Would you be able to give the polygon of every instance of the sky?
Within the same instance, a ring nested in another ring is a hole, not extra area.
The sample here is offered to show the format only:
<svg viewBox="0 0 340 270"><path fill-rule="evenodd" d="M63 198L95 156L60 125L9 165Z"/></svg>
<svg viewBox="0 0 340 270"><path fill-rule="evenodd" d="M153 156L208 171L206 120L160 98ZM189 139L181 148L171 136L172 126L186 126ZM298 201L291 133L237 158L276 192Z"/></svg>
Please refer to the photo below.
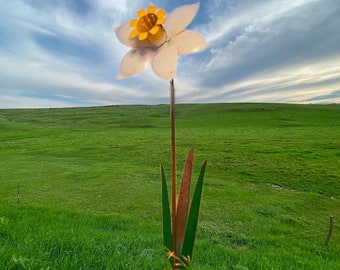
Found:
<svg viewBox="0 0 340 270"><path fill-rule="evenodd" d="M200 8L196 16L188 28L199 32L208 41L208 48L201 52L180 56L175 83L177 103L275 102L280 103L340 103L340 0L205 0L200 2ZM140 104L169 104L169 82L154 75L150 68L135 76L121 80L117 79L121 59L130 49L119 42L112 28L136 17L136 10L146 8L150 4L150 0L13 0L0 2L0 108L40 108ZM169 13L180 5L197 3L189 0L152 0L153 4L164 9Z"/></svg>

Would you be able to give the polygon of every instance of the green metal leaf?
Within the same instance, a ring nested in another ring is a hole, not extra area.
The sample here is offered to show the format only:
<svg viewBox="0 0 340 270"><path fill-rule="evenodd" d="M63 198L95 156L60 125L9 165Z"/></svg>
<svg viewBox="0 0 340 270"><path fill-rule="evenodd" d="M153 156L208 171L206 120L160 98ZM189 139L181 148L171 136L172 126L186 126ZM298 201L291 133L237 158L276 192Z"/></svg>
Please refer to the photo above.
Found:
<svg viewBox="0 0 340 270"><path fill-rule="evenodd" d="M180 190L178 198L177 210L176 215L176 254L180 255L184 239L186 228L188 216L190 189L192 171L192 167L194 154L194 147L191 147L188 153L183 173Z"/></svg>
<svg viewBox="0 0 340 270"><path fill-rule="evenodd" d="M202 195L203 183L206 166L207 162L205 161L204 161L200 172L194 193L190 209L187 226L184 240L182 249L181 258L186 258L190 261L192 257L193 248L196 235L198 219L201 199Z"/></svg>
<svg viewBox="0 0 340 270"><path fill-rule="evenodd" d="M161 163L161 168L162 188L162 204L163 224L163 238L164 248L169 251L173 251L172 241L171 220L168 192L165 175L164 168L162 164Z"/></svg>

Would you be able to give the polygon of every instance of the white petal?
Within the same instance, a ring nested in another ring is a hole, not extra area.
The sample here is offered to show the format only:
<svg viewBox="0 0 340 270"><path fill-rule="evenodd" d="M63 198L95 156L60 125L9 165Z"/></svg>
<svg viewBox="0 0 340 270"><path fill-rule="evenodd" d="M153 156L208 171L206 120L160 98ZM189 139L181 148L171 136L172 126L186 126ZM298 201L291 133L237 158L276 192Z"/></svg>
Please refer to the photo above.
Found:
<svg viewBox="0 0 340 270"><path fill-rule="evenodd" d="M156 51L155 49L151 48L134 48L129 51L124 57L121 62L120 67L120 74L116 77L120 79L129 77L134 75L144 70L149 66L154 55Z"/></svg>
<svg viewBox="0 0 340 270"><path fill-rule="evenodd" d="M208 45L204 38L198 33L196 31L190 30L185 30L185 31L181 33L176 36L169 42L174 43L177 48L179 56L180 55L192 53L200 51L205 49Z"/></svg>
<svg viewBox="0 0 340 270"><path fill-rule="evenodd" d="M175 76L177 68L177 60L178 56L176 47L168 43L166 43L161 47L159 49L153 59L151 64L153 70L156 75L160 77L165 79L170 80Z"/></svg>
<svg viewBox="0 0 340 270"><path fill-rule="evenodd" d="M164 24L164 28L167 34L168 38L172 38L173 37L184 30L194 18L199 8L199 3L194 4L182 6L174 10L167 18L165 23Z"/></svg>
<svg viewBox="0 0 340 270"><path fill-rule="evenodd" d="M127 22L118 27L114 28L114 30L119 41L125 45L129 47L135 48L148 47L153 47L155 46L148 41L149 40L144 40L140 41L138 38L138 37L132 39L129 35L133 28L132 29L129 25L129 22Z"/></svg>

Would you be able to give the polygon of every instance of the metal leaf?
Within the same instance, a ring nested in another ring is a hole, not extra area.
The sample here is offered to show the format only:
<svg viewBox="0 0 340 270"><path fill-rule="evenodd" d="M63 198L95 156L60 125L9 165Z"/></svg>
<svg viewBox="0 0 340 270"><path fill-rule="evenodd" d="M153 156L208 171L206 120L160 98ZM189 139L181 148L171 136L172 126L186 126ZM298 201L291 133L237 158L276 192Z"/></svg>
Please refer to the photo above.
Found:
<svg viewBox="0 0 340 270"><path fill-rule="evenodd" d="M202 195L203 183L206 166L207 161L204 161L200 172L194 193L188 219L182 250L180 258L185 258L189 260L193 259L192 258L192 255L194 243L196 235L198 219L201 199Z"/></svg>
<svg viewBox="0 0 340 270"><path fill-rule="evenodd" d="M164 169L163 165L161 163L161 168L162 188L162 196L163 226L163 241L165 250L172 251L173 249L172 242L171 221L171 217L169 203L168 191L166 181Z"/></svg>
<svg viewBox="0 0 340 270"><path fill-rule="evenodd" d="M180 255L183 243L186 228L187 224L189 204L190 190L191 179L192 171L192 167L194 155L194 147L191 147L188 153L183 173L181 185L178 200L176 216L176 255Z"/></svg>

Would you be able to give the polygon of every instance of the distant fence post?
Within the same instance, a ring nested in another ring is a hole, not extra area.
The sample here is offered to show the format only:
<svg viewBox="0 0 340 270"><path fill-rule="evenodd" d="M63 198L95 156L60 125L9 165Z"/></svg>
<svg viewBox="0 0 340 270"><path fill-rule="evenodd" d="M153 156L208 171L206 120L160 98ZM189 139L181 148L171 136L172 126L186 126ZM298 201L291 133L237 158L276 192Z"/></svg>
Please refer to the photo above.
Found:
<svg viewBox="0 0 340 270"><path fill-rule="evenodd" d="M18 183L17 194L17 202L19 205L20 201L20 183Z"/></svg>
<svg viewBox="0 0 340 270"><path fill-rule="evenodd" d="M328 233L326 237L325 243L323 244L328 245L328 243L331 237L333 228L333 216L330 216L329 219L329 228Z"/></svg>

